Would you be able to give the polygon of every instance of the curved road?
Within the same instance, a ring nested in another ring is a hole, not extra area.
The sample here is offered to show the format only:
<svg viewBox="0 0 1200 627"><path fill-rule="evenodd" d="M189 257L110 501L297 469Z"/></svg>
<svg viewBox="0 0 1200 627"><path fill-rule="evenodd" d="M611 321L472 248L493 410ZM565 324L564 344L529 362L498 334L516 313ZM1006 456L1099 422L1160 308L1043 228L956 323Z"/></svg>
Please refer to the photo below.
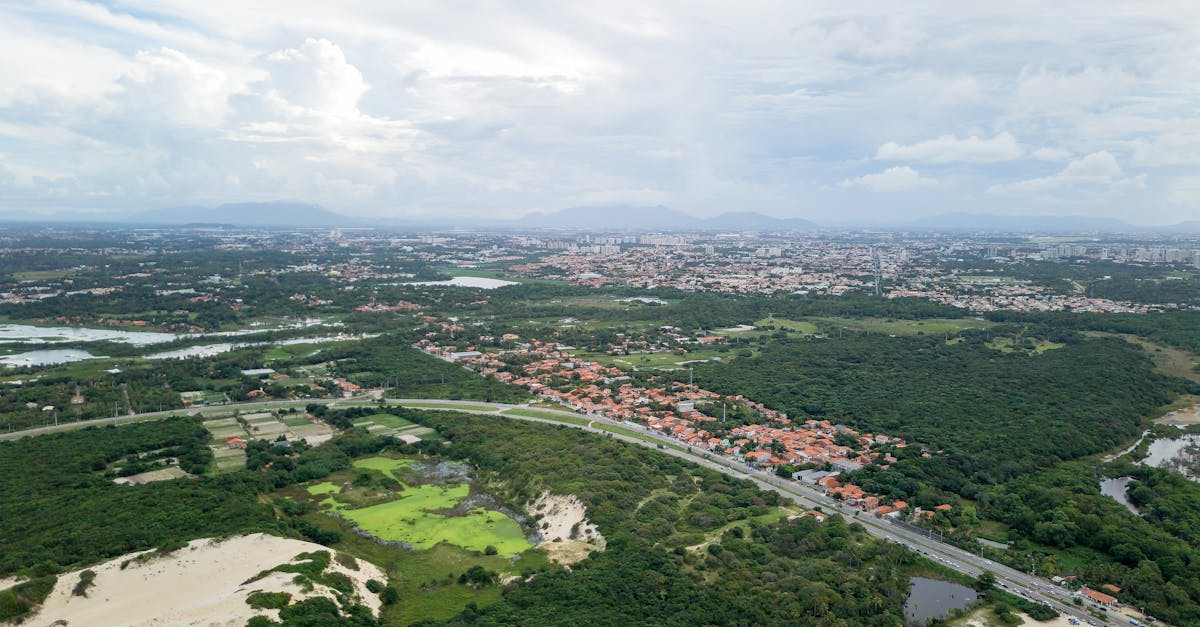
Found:
<svg viewBox="0 0 1200 627"><path fill-rule="evenodd" d="M1010 592L1050 606L1062 614L1096 622L1072 604L1066 591L1039 577L1032 576L939 541L910 527L901 526L888 517L880 519L846 506L808 486L748 467L728 458L690 449L671 438L641 426L613 420L600 415L498 403L436 399L383 399L384 403L416 409L452 411L567 426L605 435L631 443L658 448L659 452L685 459L716 471L755 482L761 488L773 491L806 508L820 507L823 511L841 513L876 537L902 545L963 574L976 578L986 570L994 573L998 585ZM163 419L168 417L204 413L216 415L248 410L264 410L303 406L314 403L358 406L377 403L379 399L369 395L333 401L310 399L240 403L146 413L62 424L0 434L0 440L13 440L28 436L99 426ZM514 410L529 412L538 415L519 415Z"/></svg>

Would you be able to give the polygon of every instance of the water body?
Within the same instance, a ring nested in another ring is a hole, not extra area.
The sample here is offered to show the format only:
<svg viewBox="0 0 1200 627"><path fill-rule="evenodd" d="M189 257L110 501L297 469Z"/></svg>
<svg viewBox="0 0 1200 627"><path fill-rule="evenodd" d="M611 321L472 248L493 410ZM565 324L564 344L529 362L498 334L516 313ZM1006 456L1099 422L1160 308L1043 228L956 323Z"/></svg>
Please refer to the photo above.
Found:
<svg viewBox="0 0 1200 627"><path fill-rule="evenodd" d="M377 337L378 334L364 334L366 335L301 338L292 338L271 342L257 342L223 343L193 346L146 355L145 358L154 360L165 359L183 359L201 357L210 357L237 349L250 347L274 345L281 346L355 340Z"/></svg>
<svg viewBox="0 0 1200 627"><path fill-rule="evenodd" d="M170 342L185 337L224 337L245 335L283 329L308 328L322 323L322 319L308 319L274 326L255 324L253 328L231 331L181 335L176 333L132 331L78 327L48 327L20 324L0 324L0 342L13 342L37 344L75 342L111 341L139 346L146 346Z"/></svg>
<svg viewBox="0 0 1200 627"><path fill-rule="evenodd" d="M216 344L192 346L178 349L153 353L145 356L146 359L156 360L165 359L182 359L202 357L211 357L226 352L230 351L237 347L247 346L252 344L220 343Z"/></svg>
<svg viewBox="0 0 1200 627"><path fill-rule="evenodd" d="M51 350L37 350L0 357L0 363L10 367L47 366L93 359L97 357L85 351L76 349L55 349Z"/></svg>
<svg viewBox="0 0 1200 627"><path fill-rule="evenodd" d="M915 626L924 626L929 619L945 619L954 609L965 609L978 599L978 594L971 588L955 583L921 577L911 577L910 581L911 587L910 594L905 604L906 625Z"/></svg>
<svg viewBox="0 0 1200 627"><path fill-rule="evenodd" d="M452 286L485 289L495 289L511 285L519 284L516 282L484 277L463 277L454 277L450 280L406 283L404 285Z"/></svg>
<svg viewBox="0 0 1200 627"><path fill-rule="evenodd" d="M98 329L78 327L46 327L18 324L1 324L0 329L0 342L7 341L29 343L52 343L100 341L104 340L125 343L137 346L143 346L173 341L181 336L172 333L138 332L110 329Z"/></svg>
<svg viewBox="0 0 1200 627"><path fill-rule="evenodd" d="M1192 445L1200 445L1200 434L1188 434L1172 439L1157 439L1150 444L1147 456L1140 462L1145 465L1180 470L1175 464L1176 460L1181 457L1185 448ZM1200 481L1200 476L1193 475L1183 472L1184 476L1194 481Z"/></svg>
<svg viewBox="0 0 1200 627"><path fill-rule="evenodd" d="M1200 443L1200 435L1190 434L1172 439L1158 439L1151 443L1148 449L1148 453L1142 463L1151 466L1162 467L1179 455L1182 450L1190 444Z"/></svg>
<svg viewBox="0 0 1200 627"><path fill-rule="evenodd" d="M1101 493L1116 500L1136 515L1140 515L1140 511L1130 502L1127 495L1129 482L1133 479L1127 476L1118 478L1106 478L1100 482Z"/></svg>

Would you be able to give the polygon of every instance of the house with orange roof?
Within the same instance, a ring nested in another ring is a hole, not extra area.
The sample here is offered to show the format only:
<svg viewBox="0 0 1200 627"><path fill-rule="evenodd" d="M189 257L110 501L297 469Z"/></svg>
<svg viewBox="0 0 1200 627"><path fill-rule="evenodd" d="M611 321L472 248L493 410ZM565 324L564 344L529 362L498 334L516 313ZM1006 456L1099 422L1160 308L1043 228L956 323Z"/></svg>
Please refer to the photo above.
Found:
<svg viewBox="0 0 1200 627"><path fill-rule="evenodd" d="M1116 597L1085 587L1079 589L1079 595L1102 606L1111 606L1117 603Z"/></svg>

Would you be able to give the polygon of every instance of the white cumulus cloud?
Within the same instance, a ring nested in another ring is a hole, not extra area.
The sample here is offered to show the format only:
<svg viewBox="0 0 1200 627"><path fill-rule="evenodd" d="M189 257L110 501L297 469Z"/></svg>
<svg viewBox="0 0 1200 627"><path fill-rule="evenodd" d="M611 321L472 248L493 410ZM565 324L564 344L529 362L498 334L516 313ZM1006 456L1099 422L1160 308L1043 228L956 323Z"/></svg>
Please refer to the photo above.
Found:
<svg viewBox="0 0 1200 627"><path fill-rule="evenodd" d="M937 163L956 162L992 162L1012 160L1022 156L1022 148L1010 133L1004 132L991 139L982 139L976 136L971 136L961 139L953 135L943 135L933 139L909 145L902 145L895 142L887 142L879 147L874 157L878 160L901 160L928 161Z"/></svg>
<svg viewBox="0 0 1200 627"><path fill-rule="evenodd" d="M838 184L842 187L861 187L874 191L881 192L902 191L935 185L937 181L931 178L924 177L916 170L907 166L890 167L882 172L869 174L843 180Z"/></svg>
<svg viewBox="0 0 1200 627"><path fill-rule="evenodd" d="M1145 182L1145 174L1126 178L1115 157L1107 151L1099 151L1071 162L1058 173L1048 176L992 186L987 190L991 193L1018 193L1046 191L1075 186L1100 186L1112 188L1133 187L1143 187Z"/></svg>
<svg viewBox="0 0 1200 627"><path fill-rule="evenodd" d="M270 80L273 91L289 104L327 113L345 115L356 115L359 98L370 88L358 68L348 61L341 47L326 39L308 38L302 46L276 51L267 57L271 74Z"/></svg>

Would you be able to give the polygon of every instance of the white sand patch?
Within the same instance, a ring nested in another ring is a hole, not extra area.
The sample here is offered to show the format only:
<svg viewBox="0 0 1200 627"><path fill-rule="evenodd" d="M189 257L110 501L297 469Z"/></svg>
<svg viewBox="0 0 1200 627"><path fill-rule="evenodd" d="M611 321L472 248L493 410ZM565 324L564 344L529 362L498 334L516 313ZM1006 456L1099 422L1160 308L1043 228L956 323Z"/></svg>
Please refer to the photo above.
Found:
<svg viewBox="0 0 1200 627"><path fill-rule="evenodd" d="M1189 407L1173 411L1156 420L1155 423L1176 426L1184 426L1196 424L1200 424L1200 405L1195 405Z"/></svg>
<svg viewBox="0 0 1200 627"><path fill-rule="evenodd" d="M573 495L552 495L547 492L542 494L526 507L527 511L536 518L540 518L537 525L543 539L539 546L547 551L551 560L563 564L575 563L585 558L592 551L605 549L606 541L594 523L589 522L586 517L586 507Z"/></svg>
<svg viewBox="0 0 1200 627"><path fill-rule="evenodd" d="M40 611L33 618L33 624L47 625L62 621L71 626L101 625L150 627L183 626L241 626L258 613L278 619L278 611L254 609L244 601L253 591L291 592L294 602L312 596L335 597L332 590L318 584L310 593L303 593L293 581L293 573L274 573L253 582L243 583L261 572L292 561L300 553L326 551L333 555L334 551L318 544L257 533L218 541L206 539L192 541L186 547L164 556L152 557L143 561L130 559L149 552L131 554L88 568L97 574L86 598L72 595L81 570L62 575ZM357 559L359 570L350 570L332 559L326 572L339 572L353 580L359 601L377 613L381 604L378 596L366 590L366 582L372 578L386 584L387 577L377 566Z"/></svg>
<svg viewBox="0 0 1200 627"><path fill-rule="evenodd" d="M989 627L998 624L992 613L990 608L983 608L975 611L963 619L962 623L957 623L962 627ZM1015 615L1022 621L1019 625L1031 627L1072 627L1067 616L1061 615L1054 619L1047 621L1038 621L1022 612Z"/></svg>
<svg viewBox="0 0 1200 627"><path fill-rule="evenodd" d="M16 577L8 577L6 578L0 578L0 591L6 590L26 581L26 578Z"/></svg>

